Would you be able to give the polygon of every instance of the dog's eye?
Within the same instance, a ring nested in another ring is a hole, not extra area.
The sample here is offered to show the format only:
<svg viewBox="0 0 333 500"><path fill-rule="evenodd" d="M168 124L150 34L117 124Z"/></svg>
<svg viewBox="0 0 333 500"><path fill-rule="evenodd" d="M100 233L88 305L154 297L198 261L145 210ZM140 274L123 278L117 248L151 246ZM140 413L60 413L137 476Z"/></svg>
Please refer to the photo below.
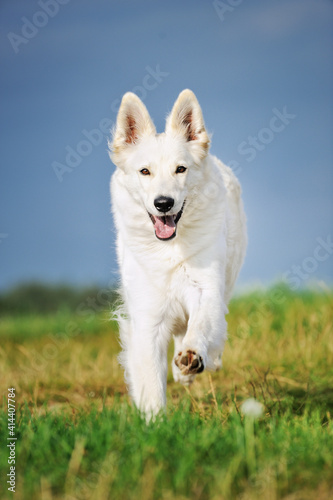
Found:
<svg viewBox="0 0 333 500"><path fill-rule="evenodd" d="M144 168L141 170L140 171L141 174L146 176L149 175L150 175L150 171L146 168Z"/></svg>
<svg viewBox="0 0 333 500"><path fill-rule="evenodd" d="M182 166L178 166L176 170L176 174L180 173L184 173L187 169L186 167Z"/></svg>

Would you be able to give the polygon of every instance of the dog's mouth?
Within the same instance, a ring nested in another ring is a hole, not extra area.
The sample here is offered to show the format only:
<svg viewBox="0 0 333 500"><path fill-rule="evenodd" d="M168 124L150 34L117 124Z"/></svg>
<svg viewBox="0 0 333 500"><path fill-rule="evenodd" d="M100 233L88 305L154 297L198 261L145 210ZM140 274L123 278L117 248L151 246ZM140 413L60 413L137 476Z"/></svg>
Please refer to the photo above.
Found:
<svg viewBox="0 0 333 500"><path fill-rule="evenodd" d="M155 234L158 239L164 241L169 240L175 237L177 229L177 224L180 219L182 215L185 203L185 200L181 209L178 213L174 215L154 216L148 212L150 218L154 226Z"/></svg>

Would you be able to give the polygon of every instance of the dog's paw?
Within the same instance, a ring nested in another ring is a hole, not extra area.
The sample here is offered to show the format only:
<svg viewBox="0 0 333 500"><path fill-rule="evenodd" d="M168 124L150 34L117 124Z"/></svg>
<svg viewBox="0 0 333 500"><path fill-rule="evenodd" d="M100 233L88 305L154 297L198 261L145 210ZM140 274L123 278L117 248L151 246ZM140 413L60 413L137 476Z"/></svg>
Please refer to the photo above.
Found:
<svg viewBox="0 0 333 500"><path fill-rule="evenodd" d="M202 357L195 352L191 350L186 350L186 351L178 353L174 360L175 365L180 369L182 375L192 375L200 373L205 369L203 362Z"/></svg>

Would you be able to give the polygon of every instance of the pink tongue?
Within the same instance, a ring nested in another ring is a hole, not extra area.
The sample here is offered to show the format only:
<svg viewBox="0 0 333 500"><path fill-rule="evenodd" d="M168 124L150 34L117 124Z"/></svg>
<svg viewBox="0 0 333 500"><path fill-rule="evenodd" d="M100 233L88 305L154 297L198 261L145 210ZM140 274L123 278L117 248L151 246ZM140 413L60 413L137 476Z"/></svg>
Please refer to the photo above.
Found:
<svg viewBox="0 0 333 500"><path fill-rule="evenodd" d="M176 228L176 224L175 224L173 216L166 216L164 217L155 217L155 221L154 226L156 234L159 238L164 239L170 238L174 233ZM165 219L165 224L164 222Z"/></svg>

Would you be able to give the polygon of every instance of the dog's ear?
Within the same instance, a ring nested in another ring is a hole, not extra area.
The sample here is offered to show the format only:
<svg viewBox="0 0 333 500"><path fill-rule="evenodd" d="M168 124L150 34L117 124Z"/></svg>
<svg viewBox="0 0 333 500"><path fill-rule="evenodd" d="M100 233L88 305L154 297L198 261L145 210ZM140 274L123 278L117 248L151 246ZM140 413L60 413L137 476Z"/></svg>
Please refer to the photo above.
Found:
<svg viewBox="0 0 333 500"><path fill-rule="evenodd" d="M167 120L166 127L166 134L180 134L184 136L187 142L191 142L195 145L200 147L198 149L201 158L203 158L208 152L210 140L206 130L201 109L198 101L194 93L191 90L187 89L180 93Z"/></svg>
<svg viewBox="0 0 333 500"><path fill-rule="evenodd" d="M123 97L118 113L115 131L113 134L113 141L109 144L112 156L116 155L126 148L127 146L135 144L140 138L146 135L155 134L156 130L154 125L146 108L142 101L133 92L128 92Z"/></svg>

